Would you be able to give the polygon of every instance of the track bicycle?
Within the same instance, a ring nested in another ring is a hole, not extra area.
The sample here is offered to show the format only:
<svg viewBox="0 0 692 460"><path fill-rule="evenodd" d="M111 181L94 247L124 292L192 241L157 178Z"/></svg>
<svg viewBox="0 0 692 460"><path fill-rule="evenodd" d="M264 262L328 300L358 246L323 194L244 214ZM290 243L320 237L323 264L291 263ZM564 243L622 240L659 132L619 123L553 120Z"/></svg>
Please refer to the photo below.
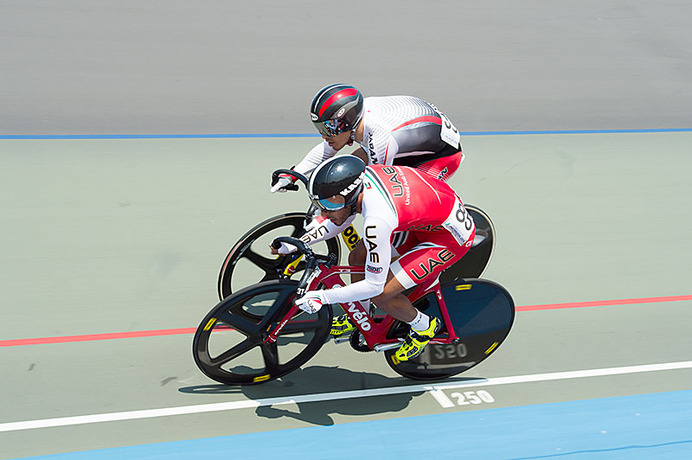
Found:
<svg viewBox="0 0 692 460"><path fill-rule="evenodd" d="M211 379L229 385L253 385L280 378L308 362L328 340L335 305L326 305L315 314L307 314L294 305L294 300L309 290L341 286L354 274L364 274L364 267L336 265L336 254L317 254L301 240L293 237L277 237L273 243L274 247L283 242L294 245L299 250L288 263L300 259L304 265L301 281L283 277L261 281L231 294L218 303L202 320L193 338L193 357L199 369ZM509 334L515 315L514 302L508 291L493 281L478 279L454 279L439 283L424 291L419 286L406 294L417 309L441 319L444 326L419 356L409 361L399 361L394 353L409 332L409 326L388 315L369 311L358 301L340 305L357 329L346 339L356 351L382 351L388 365L401 376L418 380L434 380L446 378L468 370L495 352Z"/></svg>
<svg viewBox="0 0 692 460"><path fill-rule="evenodd" d="M218 276L217 289L219 301L253 282L297 277L306 268L303 260L284 255L272 258L265 256L268 245L277 237L286 235L298 238L303 234L305 225L313 218L314 206L306 212L293 212L277 215L258 224L242 236L230 250L224 259ZM481 278L491 258L495 243L495 229L489 216L478 207L464 204L466 209L474 220L476 227L476 235L472 247L458 262L444 272L440 277L442 283L459 278ZM338 239L334 237L313 247L313 251L323 255L335 255L337 264L341 257L342 249ZM341 237L346 247L351 251L361 238L352 224L341 232ZM308 179L292 170L280 169L273 172L274 182L281 173L292 174L307 186ZM298 185L294 184L289 189L298 191Z"/></svg>

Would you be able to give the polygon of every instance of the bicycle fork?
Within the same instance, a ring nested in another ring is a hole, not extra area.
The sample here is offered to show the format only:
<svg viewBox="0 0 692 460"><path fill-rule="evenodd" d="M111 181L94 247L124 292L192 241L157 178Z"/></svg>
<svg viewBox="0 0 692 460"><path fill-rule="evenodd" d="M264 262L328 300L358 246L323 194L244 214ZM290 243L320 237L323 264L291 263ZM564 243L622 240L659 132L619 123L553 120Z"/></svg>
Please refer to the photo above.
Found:
<svg viewBox="0 0 692 460"><path fill-rule="evenodd" d="M298 311L299 307L294 303L287 313L278 324L274 323L275 322L270 323L266 330L268 333L263 341L265 344L274 343L276 342L281 331L285 326L293 317Z"/></svg>

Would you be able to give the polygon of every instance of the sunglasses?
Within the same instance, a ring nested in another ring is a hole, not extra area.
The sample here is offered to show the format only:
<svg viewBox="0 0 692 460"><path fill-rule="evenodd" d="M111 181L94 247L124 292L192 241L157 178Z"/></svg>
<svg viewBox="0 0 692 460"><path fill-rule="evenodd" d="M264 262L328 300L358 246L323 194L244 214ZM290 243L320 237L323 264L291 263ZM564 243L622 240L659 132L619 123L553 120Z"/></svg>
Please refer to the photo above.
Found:
<svg viewBox="0 0 692 460"><path fill-rule="evenodd" d="M317 197L311 197L311 201L316 207L322 211L331 212L337 211L345 207L345 198L340 195L334 195L336 196L321 199Z"/></svg>
<svg viewBox="0 0 692 460"><path fill-rule="evenodd" d="M323 122L313 122L316 128L321 135L327 137L333 137L343 132L342 127L337 119L332 120L327 120Z"/></svg>

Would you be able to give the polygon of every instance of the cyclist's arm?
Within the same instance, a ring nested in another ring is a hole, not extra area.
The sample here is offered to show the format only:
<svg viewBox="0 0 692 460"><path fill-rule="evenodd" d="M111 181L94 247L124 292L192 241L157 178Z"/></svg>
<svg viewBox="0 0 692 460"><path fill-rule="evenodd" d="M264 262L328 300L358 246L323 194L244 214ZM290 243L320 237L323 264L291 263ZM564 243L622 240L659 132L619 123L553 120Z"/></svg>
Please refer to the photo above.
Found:
<svg viewBox="0 0 692 460"><path fill-rule="evenodd" d="M333 157L338 151L334 149L325 141L310 149L306 156L292 169L304 175L308 175L319 165L323 162Z"/></svg>
<svg viewBox="0 0 692 460"><path fill-rule="evenodd" d="M350 154L354 155L360 159L367 165L369 164L369 160L367 154L363 148L359 147Z"/></svg>
<svg viewBox="0 0 692 460"><path fill-rule="evenodd" d="M341 226L337 226L328 219L318 214L317 214L309 224L305 228L305 233L299 238L309 245L311 245L328 239L338 235L354 221L355 215L350 216Z"/></svg>
<svg viewBox="0 0 692 460"><path fill-rule="evenodd" d="M363 236L367 254L365 268L365 279L346 286L330 289L323 292L325 303L339 303L369 299L375 297L383 292L387 279L392 256L390 240L394 227L391 221L378 217L366 217L364 221L364 232Z"/></svg>

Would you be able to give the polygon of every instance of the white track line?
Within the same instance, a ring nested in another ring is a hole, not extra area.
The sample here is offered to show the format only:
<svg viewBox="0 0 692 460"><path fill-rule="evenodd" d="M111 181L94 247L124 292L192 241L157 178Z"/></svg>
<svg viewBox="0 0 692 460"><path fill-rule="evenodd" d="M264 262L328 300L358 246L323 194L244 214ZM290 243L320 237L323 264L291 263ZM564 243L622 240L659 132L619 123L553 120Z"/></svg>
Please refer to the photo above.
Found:
<svg viewBox="0 0 692 460"><path fill-rule="evenodd" d="M692 361L597 369L493 378L487 379L476 379L438 384L424 384L375 389L301 395L290 397L271 398L168 408L119 412L4 423L0 423L0 432L5 432L106 422L142 419L223 411L270 406L359 398L410 393L429 392L437 399L442 390L470 387L491 386L607 376L686 369L692 368Z"/></svg>

